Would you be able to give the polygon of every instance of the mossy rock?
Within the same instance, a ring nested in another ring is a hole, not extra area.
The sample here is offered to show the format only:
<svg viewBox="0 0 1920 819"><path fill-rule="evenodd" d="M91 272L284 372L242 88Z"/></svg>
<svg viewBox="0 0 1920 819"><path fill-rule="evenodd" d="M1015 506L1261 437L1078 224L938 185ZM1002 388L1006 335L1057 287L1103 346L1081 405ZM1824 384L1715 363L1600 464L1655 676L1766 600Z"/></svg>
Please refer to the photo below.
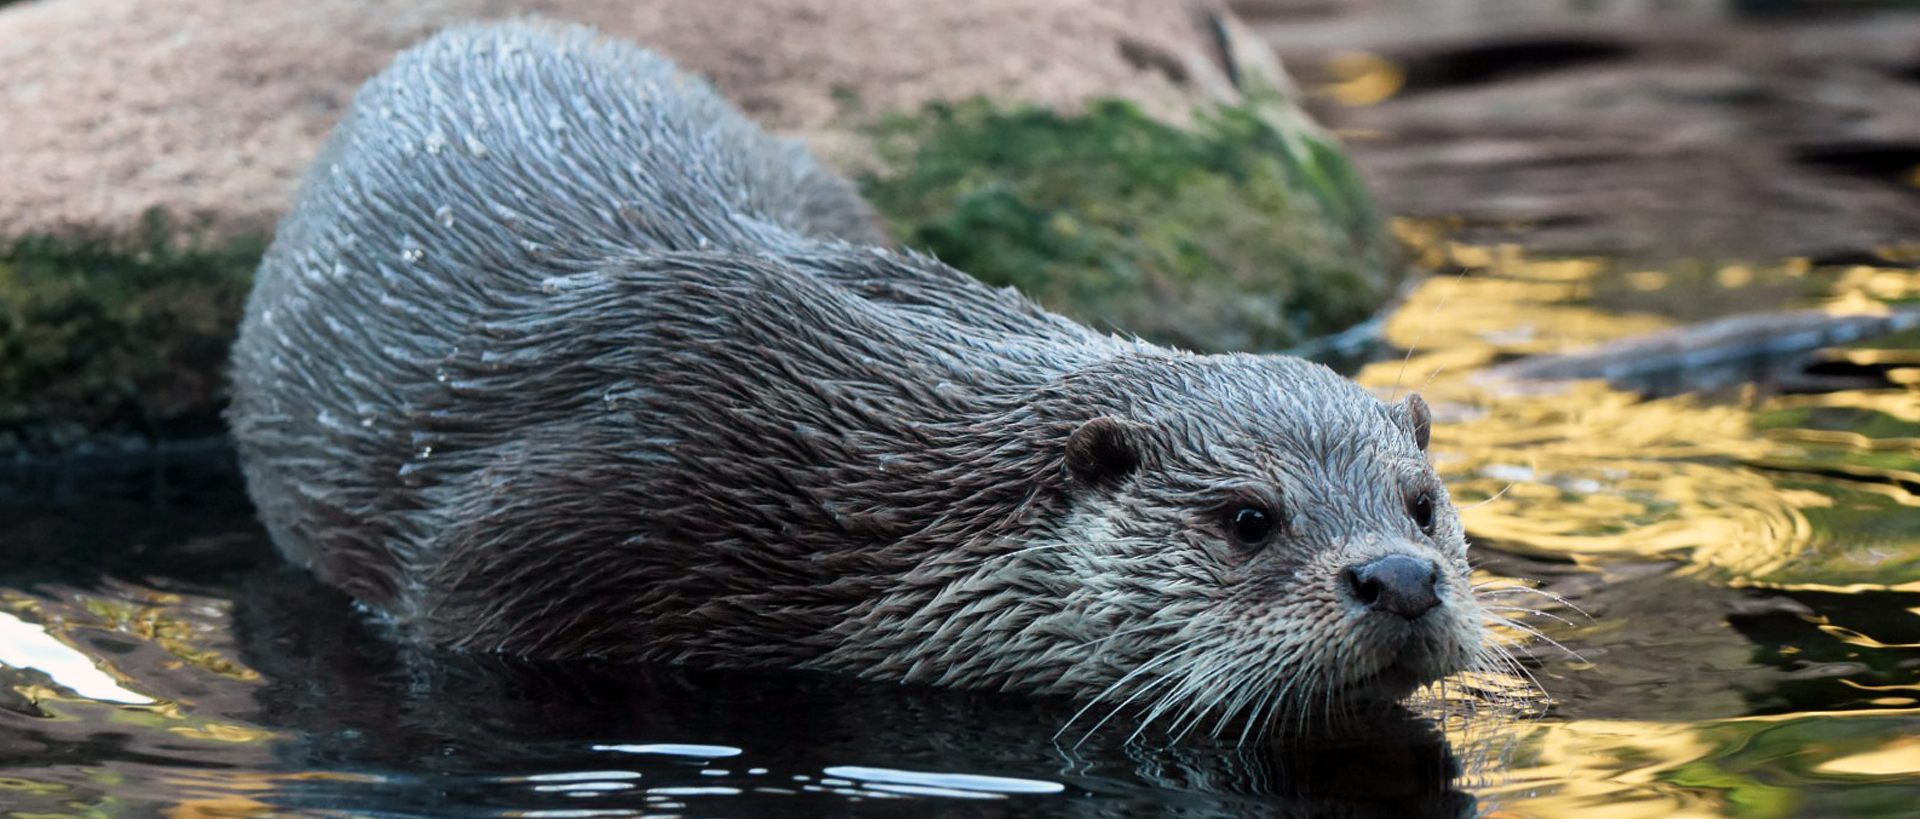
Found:
<svg viewBox="0 0 1920 819"><path fill-rule="evenodd" d="M1202 112L1186 129L1155 120L1124 101L1100 101L1073 116L1036 108L1009 109L980 101L931 106L917 116L893 118L876 135L883 163L896 171L866 177L863 188L906 246L925 251L992 284L1013 286L1051 307L1095 326L1204 352L1282 349L1353 325L1373 314L1395 293L1404 275L1380 216L1350 162L1329 136L1301 120L1268 116L1254 103Z"/></svg>
<svg viewBox="0 0 1920 819"><path fill-rule="evenodd" d="M136 235L113 238L24 238L0 250L0 453L58 451L101 436L130 436L143 439L205 435L220 432L219 409L225 398L223 368L254 268L264 248L264 240L235 241L220 247L199 247L180 239L165 218L151 216Z"/></svg>

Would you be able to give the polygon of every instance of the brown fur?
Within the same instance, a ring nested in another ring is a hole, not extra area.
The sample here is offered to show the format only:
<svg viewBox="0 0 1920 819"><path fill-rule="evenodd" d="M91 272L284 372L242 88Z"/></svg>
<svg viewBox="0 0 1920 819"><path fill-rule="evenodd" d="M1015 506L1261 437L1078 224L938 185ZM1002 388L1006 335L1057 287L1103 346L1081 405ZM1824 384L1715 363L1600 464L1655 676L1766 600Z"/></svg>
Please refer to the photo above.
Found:
<svg viewBox="0 0 1920 819"><path fill-rule="evenodd" d="M1424 456L1427 416L1417 398L1389 407L1322 367L1282 356L1199 356L1100 335L922 256L882 249L868 210L846 184L747 123L704 87L648 53L576 30L522 25L454 30L406 53L364 89L317 164L262 267L234 356L233 424L252 492L279 548L423 641L455 648L557 657L589 655L707 665L815 667L878 678L1073 695L1185 720L1304 713L1350 697L1389 697L1482 660L1481 611L1471 594L1459 521ZM1356 598L1353 567L1394 554L1429 562L1439 606L1412 619ZM1255 547L1234 541L1226 518L1249 502L1273 511L1275 534ZM1423 492L1436 511L1424 530L1409 511Z"/></svg>

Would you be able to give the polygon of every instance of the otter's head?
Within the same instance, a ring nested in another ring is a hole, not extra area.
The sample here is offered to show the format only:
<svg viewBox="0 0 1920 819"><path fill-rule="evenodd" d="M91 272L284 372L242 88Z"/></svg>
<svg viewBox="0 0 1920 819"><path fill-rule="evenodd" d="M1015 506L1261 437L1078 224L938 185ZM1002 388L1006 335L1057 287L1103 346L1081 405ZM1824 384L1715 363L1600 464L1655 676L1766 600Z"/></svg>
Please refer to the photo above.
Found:
<svg viewBox="0 0 1920 819"><path fill-rule="evenodd" d="M1128 356L1072 376L1088 417L1073 426L1062 447L1068 513L1050 529L1028 563L1079 576L1093 590L1070 605L1087 642L1063 677L1079 689L1098 683L1099 700L1140 710L1180 731L1243 723L1308 722L1360 703L1399 699L1421 685L1469 668L1482 655L1484 614L1471 588L1462 524L1427 456L1429 410L1417 395L1388 405L1321 366L1283 356Z"/></svg>

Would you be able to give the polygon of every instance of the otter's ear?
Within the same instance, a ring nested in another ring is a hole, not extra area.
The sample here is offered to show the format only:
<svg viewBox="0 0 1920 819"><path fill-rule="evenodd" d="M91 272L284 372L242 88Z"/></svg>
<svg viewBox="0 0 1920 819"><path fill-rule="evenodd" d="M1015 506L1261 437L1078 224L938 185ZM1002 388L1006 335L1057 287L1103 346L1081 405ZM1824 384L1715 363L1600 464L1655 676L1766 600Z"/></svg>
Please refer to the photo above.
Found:
<svg viewBox="0 0 1920 819"><path fill-rule="evenodd" d="M1068 438L1065 457L1067 469L1076 481L1087 486L1113 486L1138 469L1141 459L1141 449L1145 428L1140 424L1103 416L1082 423Z"/></svg>
<svg viewBox="0 0 1920 819"><path fill-rule="evenodd" d="M1427 451L1430 435L1430 411L1427 404L1421 396L1416 393L1410 393L1406 398L1390 407L1390 413L1394 418L1411 436L1421 451Z"/></svg>

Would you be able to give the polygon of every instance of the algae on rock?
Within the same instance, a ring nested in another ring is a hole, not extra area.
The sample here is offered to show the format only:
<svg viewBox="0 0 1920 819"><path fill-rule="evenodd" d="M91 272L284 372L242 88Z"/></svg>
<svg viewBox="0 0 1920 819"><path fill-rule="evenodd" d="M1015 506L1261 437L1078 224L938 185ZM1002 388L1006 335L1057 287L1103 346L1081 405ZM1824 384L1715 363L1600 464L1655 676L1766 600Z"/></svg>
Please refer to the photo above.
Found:
<svg viewBox="0 0 1920 819"><path fill-rule="evenodd" d="M867 176L863 188L905 245L927 252L994 285L1012 285L1050 307L1093 325L1204 352L1280 349L1351 326L1376 312L1395 294L1404 274L1384 224L1352 165L1330 137L1316 128L1278 125L1252 102L1199 113L1191 129L1159 122L1125 101L1097 101L1081 114L1064 115L1040 108L1008 109L977 101L930 106L916 117L895 117L879 129L878 143L891 172Z"/></svg>
<svg viewBox="0 0 1920 819"><path fill-rule="evenodd" d="M58 451L104 434L154 438L219 433L218 411L226 393L222 370L251 277L265 244L260 240L234 242L218 248L197 247L178 238L166 219L152 214L137 235L115 239L27 237L0 249L0 455L13 451Z"/></svg>

